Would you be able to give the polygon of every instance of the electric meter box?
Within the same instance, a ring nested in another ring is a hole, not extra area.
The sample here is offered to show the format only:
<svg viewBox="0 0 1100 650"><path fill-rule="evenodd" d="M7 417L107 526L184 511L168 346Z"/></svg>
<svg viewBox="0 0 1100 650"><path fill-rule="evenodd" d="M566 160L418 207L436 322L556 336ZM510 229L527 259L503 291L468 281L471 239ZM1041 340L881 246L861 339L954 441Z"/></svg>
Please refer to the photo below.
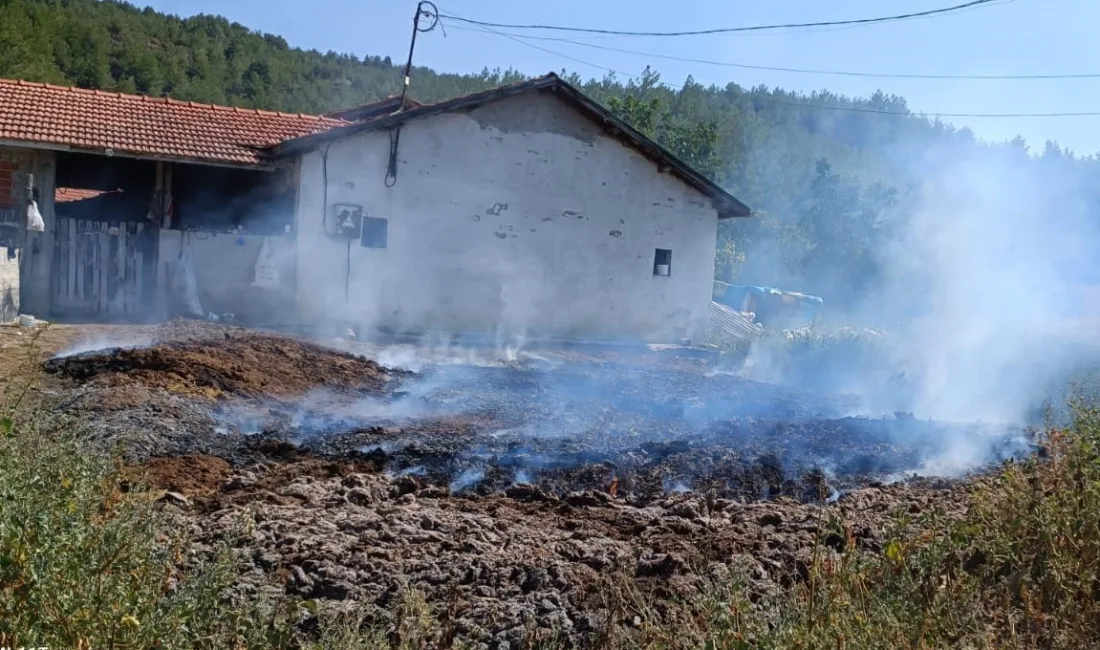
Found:
<svg viewBox="0 0 1100 650"><path fill-rule="evenodd" d="M333 204L332 210L333 235L338 238L352 240L359 240L362 234L363 212L363 206L351 204Z"/></svg>

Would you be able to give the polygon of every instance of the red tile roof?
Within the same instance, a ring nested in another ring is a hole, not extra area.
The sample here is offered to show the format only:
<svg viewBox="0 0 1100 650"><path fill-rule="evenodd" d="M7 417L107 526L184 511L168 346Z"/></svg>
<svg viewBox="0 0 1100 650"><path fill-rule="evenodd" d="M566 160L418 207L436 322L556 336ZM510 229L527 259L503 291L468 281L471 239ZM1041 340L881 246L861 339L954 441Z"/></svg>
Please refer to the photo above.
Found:
<svg viewBox="0 0 1100 650"><path fill-rule="evenodd" d="M104 194L108 194L121 193L121 190L108 191L91 189L59 187L55 191L55 203L70 203L98 197Z"/></svg>
<svg viewBox="0 0 1100 650"><path fill-rule="evenodd" d="M123 154L236 165L268 165L273 158L264 149L284 140L312 134L349 123L341 119L301 114L291 114L227 107L174 100L0 79L0 140L68 146L82 150L103 151L107 149Z"/></svg>

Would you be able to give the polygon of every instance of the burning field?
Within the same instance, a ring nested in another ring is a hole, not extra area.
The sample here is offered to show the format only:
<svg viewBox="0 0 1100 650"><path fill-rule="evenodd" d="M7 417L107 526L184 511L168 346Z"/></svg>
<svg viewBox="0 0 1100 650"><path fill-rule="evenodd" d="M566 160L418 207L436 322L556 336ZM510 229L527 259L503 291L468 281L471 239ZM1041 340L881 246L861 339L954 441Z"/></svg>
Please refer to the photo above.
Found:
<svg viewBox="0 0 1100 650"><path fill-rule="evenodd" d="M856 398L795 391L717 371L712 359L683 351L559 350L508 361L425 353L406 359L392 351L345 343L342 349L235 328L175 324L125 336L142 344L119 347L122 338L68 348L45 362L48 396L57 411L87 420L93 443L122 451L132 474L163 490L193 524L192 538L201 549L235 533L243 516L253 522L247 537L252 563L237 583L242 596L267 591L375 607L380 615L409 587L434 604L451 604L459 637L508 645L540 626L575 641L597 630L615 608L608 600L612 585L625 583L666 600L687 597L737 571L754 589L766 590L804 577L823 507L850 522L852 542L864 549L881 549L884 525L891 511L962 508L958 476L1030 450L1025 430L1010 427L927 421L906 414L860 415Z"/></svg>

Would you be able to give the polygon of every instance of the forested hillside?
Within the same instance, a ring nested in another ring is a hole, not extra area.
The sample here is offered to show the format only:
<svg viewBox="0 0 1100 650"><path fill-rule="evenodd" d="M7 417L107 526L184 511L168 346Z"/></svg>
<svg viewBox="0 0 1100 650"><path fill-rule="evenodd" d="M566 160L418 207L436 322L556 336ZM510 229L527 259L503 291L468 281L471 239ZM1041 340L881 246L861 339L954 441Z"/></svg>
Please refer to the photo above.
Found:
<svg viewBox="0 0 1100 650"><path fill-rule="evenodd" d="M704 87L688 79L681 90L671 90L648 68L633 80L569 78L643 130L708 173L756 210L759 218L723 224L719 276L817 293L837 306L853 307L868 295L903 287L931 290L937 279L921 271L921 264L896 265L897 255L922 254L911 247L915 224L927 230L930 211L943 213L969 201L971 209L1002 210L988 199L1014 193L1013 210L1041 210L1045 226L1061 232L1092 220L1100 186L1097 162L1067 156L1054 144L1030 158L1022 141L993 145L978 143L972 133L909 114L903 98L881 94L859 100L825 93L804 96L772 88L744 88L732 82L723 87ZM112 1L84 0L0 0L0 76L284 111L320 112L378 99L400 91L400 61L293 49L281 37L257 32L213 15L182 19ZM415 69L413 95L421 101L437 100L521 78L514 72L488 72L460 76ZM963 165L972 170L996 168L1008 175L976 177L975 184L1013 182L1002 191L988 191L980 202L960 195L957 187L933 197L928 188L960 176L946 170ZM982 213L975 223L992 225L1005 216ZM1056 242L1032 241L1036 247Z"/></svg>

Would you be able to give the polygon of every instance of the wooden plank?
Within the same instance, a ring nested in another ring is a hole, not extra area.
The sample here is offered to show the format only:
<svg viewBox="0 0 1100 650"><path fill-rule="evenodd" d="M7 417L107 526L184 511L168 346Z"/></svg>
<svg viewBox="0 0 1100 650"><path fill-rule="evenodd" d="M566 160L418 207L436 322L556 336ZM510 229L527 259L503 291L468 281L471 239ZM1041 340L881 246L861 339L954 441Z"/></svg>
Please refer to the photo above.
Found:
<svg viewBox="0 0 1100 650"><path fill-rule="evenodd" d="M110 309L107 303L109 296L108 288L109 258L109 237L106 231L108 224L104 222L94 222L93 227L95 232L92 238L95 250L94 274L99 280L99 288L93 295L93 309L100 314L104 314Z"/></svg>
<svg viewBox="0 0 1100 650"><path fill-rule="evenodd" d="M105 222L102 226L103 232L100 241L100 260L102 283L100 302L102 311L109 314L114 312L112 302L115 286L113 268L113 256L115 255L113 237L109 234L110 222Z"/></svg>
<svg viewBox="0 0 1100 650"><path fill-rule="evenodd" d="M144 297L147 293L145 285L144 260L144 253L140 250L136 250L134 260L134 288L135 286L133 309L136 312L144 311L146 304Z"/></svg>
<svg viewBox="0 0 1100 650"><path fill-rule="evenodd" d="M103 232L99 235L99 275L102 279L100 281L99 298L100 312L105 313L110 313L114 311L111 307L111 297L113 288L112 276L114 276L111 257L114 253L114 245L110 230L111 226L110 222L103 222L100 226Z"/></svg>
<svg viewBox="0 0 1100 650"><path fill-rule="evenodd" d="M94 245L93 235L89 234L93 224L83 220L78 237L80 244L79 258L80 266L79 275L81 276L80 289L80 295L85 311L90 310L93 297L92 288L93 281L92 266L90 262L91 250Z"/></svg>
<svg viewBox="0 0 1100 650"><path fill-rule="evenodd" d="M63 259L63 273L65 283L64 298L66 305L71 302L71 293L73 284L73 280L71 276L73 268L71 256L72 256L72 221L66 218L65 222L66 226L65 233L65 255Z"/></svg>
<svg viewBox="0 0 1100 650"><path fill-rule="evenodd" d="M107 300L109 296L107 289L107 277L109 270L109 236L107 232L108 223L97 223L94 238L93 269L96 280L94 292L95 299L94 303L96 311L101 314L106 313L108 309Z"/></svg>
<svg viewBox="0 0 1100 650"><path fill-rule="evenodd" d="M113 288L111 299L112 308L117 312L125 313L125 297L126 287L125 268L127 252L124 245L126 225L123 221L113 224L119 228L119 233L111 238L112 252L110 275Z"/></svg>
<svg viewBox="0 0 1100 650"><path fill-rule="evenodd" d="M69 219L68 236L69 243L68 252L68 276L69 274L67 299L70 305L75 301L76 297L76 228L77 224L76 220Z"/></svg>
<svg viewBox="0 0 1100 650"><path fill-rule="evenodd" d="M79 221L74 219L72 222L71 234L72 232L72 249L70 255L72 266L72 286L70 292L71 305L75 305L79 303L80 292L79 275L80 277L79 268L80 263L79 256L80 246Z"/></svg>
<svg viewBox="0 0 1100 650"><path fill-rule="evenodd" d="M54 235L52 242L52 250L50 255L49 268L49 299L52 311L58 305L58 289L59 275L58 270L59 266L58 262L59 258L60 245L58 237L59 229L55 220L52 231Z"/></svg>
<svg viewBox="0 0 1100 650"><path fill-rule="evenodd" d="M65 224L63 219L56 222L56 228L55 245L56 249L54 262L55 268L55 284L54 305L63 307L66 275L65 270L64 258L65 252Z"/></svg>
<svg viewBox="0 0 1100 650"><path fill-rule="evenodd" d="M74 220L75 245L74 258L76 273L76 283L74 289L74 305L82 305L84 297L84 276L83 271L84 267L83 260L84 242L86 238L82 233L84 223L78 220Z"/></svg>
<svg viewBox="0 0 1100 650"><path fill-rule="evenodd" d="M117 238L116 248L118 258L115 273L118 286L117 293L120 311L124 313L129 313L129 295L132 289L131 285L132 281L127 269L132 255L129 244L130 240L128 236L129 224L121 223L119 229L119 234Z"/></svg>
<svg viewBox="0 0 1100 650"><path fill-rule="evenodd" d="M99 246L99 223L86 220L84 232L85 247L83 256L84 264L85 282L84 286L85 310L93 314L97 312L99 308L96 287L99 270L96 263L96 252Z"/></svg>
<svg viewBox="0 0 1100 650"><path fill-rule="evenodd" d="M76 279L76 302L83 305L86 299L86 269L85 258L87 246L87 236L85 232L87 225L85 221L76 221L75 225L77 229L77 241L76 262L77 266Z"/></svg>
<svg viewBox="0 0 1100 650"><path fill-rule="evenodd" d="M85 302L87 298L86 283L86 266L87 234L86 236L87 223L83 221L74 221L76 248L75 255L76 271L75 304L85 310Z"/></svg>
<svg viewBox="0 0 1100 650"><path fill-rule="evenodd" d="M111 301L113 278L113 263L112 238L109 233L110 222L102 222L97 225L97 246L99 250L99 262L96 273L102 278L100 291L96 298L99 311L104 314L109 314L113 312Z"/></svg>
<svg viewBox="0 0 1100 650"><path fill-rule="evenodd" d="M94 312L97 308L95 289L96 280L95 251L97 244L97 235L94 231L98 230L97 224L85 220L82 239L84 244L82 256L84 279L82 288L86 311Z"/></svg>
<svg viewBox="0 0 1100 650"><path fill-rule="evenodd" d="M163 189L162 205L165 209L162 221L160 222L162 227L166 229L171 228L172 224L171 216L167 209L171 206L172 189L173 173L174 165L170 164L166 164L164 170L164 174L162 187L157 189Z"/></svg>
<svg viewBox="0 0 1100 650"><path fill-rule="evenodd" d="M144 302L142 298L144 290L142 267L143 257L142 244L144 239L143 234L145 223L135 223L130 241L131 252L130 259L130 276L132 284L132 291L130 295L130 308L133 313L139 313L143 311Z"/></svg>
<svg viewBox="0 0 1100 650"><path fill-rule="evenodd" d="M104 299L106 292L103 269L105 265L103 260L104 244L104 234L102 230L102 224L95 224L94 233L91 237L90 264L92 279L92 291L91 295L95 311L102 314L106 308Z"/></svg>
<svg viewBox="0 0 1100 650"><path fill-rule="evenodd" d="M85 292L86 310L91 314L98 314L101 310L101 297L100 288L102 272L100 260L101 252L101 228L98 222L86 221L84 230L85 250L83 255L85 274Z"/></svg>
<svg viewBox="0 0 1100 650"><path fill-rule="evenodd" d="M64 307L67 296L68 280L67 264L68 242L67 232L68 228L68 219L60 219L57 223L58 230L56 242L59 248L55 262L57 269L58 282L57 286L56 303L59 307Z"/></svg>
<svg viewBox="0 0 1100 650"><path fill-rule="evenodd" d="M137 313L139 309L139 300L140 286L137 271L137 261L140 250L140 241L139 232L140 222L129 224L127 236L127 264L126 269L128 286L127 287L127 308L130 313Z"/></svg>
<svg viewBox="0 0 1100 650"><path fill-rule="evenodd" d="M86 311L93 310L95 297L94 290L95 277L94 260L95 235L89 232L95 228L92 222L84 221L81 235L82 247L80 256L81 260L81 270L83 274L83 280L81 288L81 295L84 302Z"/></svg>
<svg viewBox="0 0 1100 650"><path fill-rule="evenodd" d="M84 235L83 234L84 248L82 256L85 276L84 297L88 304L88 309L93 313L98 311L98 296L96 292L98 281L99 272L96 262L96 254L98 247L98 224L91 222L85 222Z"/></svg>
<svg viewBox="0 0 1100 650"><path fill-rule="evenodd" d="M151 307L148 297L150 293L146 285L147 277L145 266L146 261L144 247L148 240L150 230L155 232L155 227L151 225L147 230L146 224L138 223L135 228L134 247L135 251L134 260L134 284L135 288L133 309L138 313L147 313Z"/></svg>

